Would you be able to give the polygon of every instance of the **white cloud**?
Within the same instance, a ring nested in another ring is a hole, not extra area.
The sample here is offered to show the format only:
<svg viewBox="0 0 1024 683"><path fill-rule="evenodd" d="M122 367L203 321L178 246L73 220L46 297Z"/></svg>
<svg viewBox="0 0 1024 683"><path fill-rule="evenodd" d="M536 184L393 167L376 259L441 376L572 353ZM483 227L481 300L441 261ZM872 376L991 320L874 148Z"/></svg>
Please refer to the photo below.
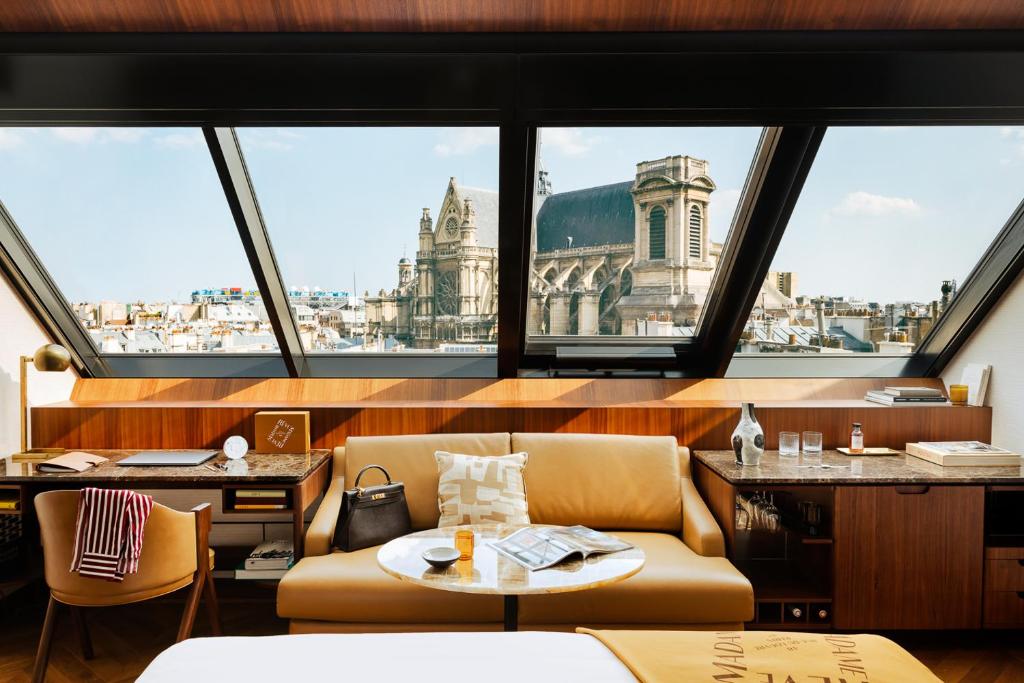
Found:
<svg viewBox="0 0 1024 683"><path fill-rule="evenodd" d="M87 144L96 141L99 137L100 129L85 127L59 127L50 129L51 134L55 137L60 140L77 144Z"/></svg>
<svg viewBox="0 0 1024 683"><path fill-rule="evenodd" d="M445 157L469 154L482 147L497 145L499 140L499 132L497 128L489 127L468 127L460 129L456 132L446 134L443 140L434 146L433 150L435 154L441 157Z"/></svg>
<svg viewBox="0 0 1024 683"><path fill-rule="evenodd" d="M1000 136L1009 140L1016 145L1017 152L1022 156L1024 156L1024 127L1020 126L1004 126L1000 128Z"/></svg>
<svg viewBox="0 0 1024 683"><path fill-rule="evenodd" d="M848 193L838 205L829 210L830 214L838 216L871 216L875 217L889 215L915 215L921 213L922 208L913 198L893 197L874 194L863 191Z"/></svg>
<svg viewBox="0 0 1024 683"><path fill-rule="evenodd" d="M9 128L0 128L0 150L5 150L12 149L20 145L23 141L21 135L16 131Z"/></svg>
<svg viewBox="0 0 1024 683"><path fill-rule="evenodd" d="M74 127L58 127L49 129L51 134L58 140L82 145L95 143L104 144L109 142L130 144L140 142L147 134L144 129L127 127L123 128Z"/></svg>
<svg viewBox="0 0 1024 683"><path fill-rule="evenodd" d="M542 153L544 146L566 156L580 156L585 154L601 139L596 136L588 136L584 134L584 129L576 128L545 128L541 133Z"/></svg>
<svg viewBox="0 0 1024 683"><path fill-rule="evenodd" d="M302 135L292 130L279 128L277 129L244 129L240 131L240 138L242 142L243 148L279 151L289 150L293 148L291 141L301 139Z"/></svg>
<svg viewBox="0 0 1024 683"><path fill-rule="evenodd" d="M192 131L169 133L163 134L156 137L155 141L158 146L172 148L187 148L196 146L204 143L204 138L199 130L190 130Z"/></svg>

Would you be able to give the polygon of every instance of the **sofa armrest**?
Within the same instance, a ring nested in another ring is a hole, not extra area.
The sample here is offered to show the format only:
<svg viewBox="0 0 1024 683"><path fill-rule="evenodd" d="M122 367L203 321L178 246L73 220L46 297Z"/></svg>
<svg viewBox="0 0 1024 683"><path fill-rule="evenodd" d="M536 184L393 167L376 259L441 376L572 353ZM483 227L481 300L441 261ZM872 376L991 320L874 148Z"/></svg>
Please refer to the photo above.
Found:
<svg viewBox="0 0 1024 683"><path fill-rule="evenodd" d="M341 506L343 493L345 489L345 481L343 475L332 480L306 532L304 546L304 556L311 556L325 555L330 553L337 521Z"/></svg>
<svg viewBox="0 0 1024 683"><path fill-rule="evenodd" d="M725 547L723 534L712 514L697 490L691 479L682 477L681 482L682 512L682 537L685 544L700 555L710 557L725 557Z"/></svg>

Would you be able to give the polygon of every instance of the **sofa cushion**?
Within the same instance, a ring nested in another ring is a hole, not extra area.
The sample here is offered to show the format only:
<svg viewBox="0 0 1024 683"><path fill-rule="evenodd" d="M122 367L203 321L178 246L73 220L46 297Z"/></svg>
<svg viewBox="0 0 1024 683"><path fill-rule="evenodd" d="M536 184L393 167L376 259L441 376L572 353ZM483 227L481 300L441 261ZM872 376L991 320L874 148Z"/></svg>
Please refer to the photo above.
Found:
<svg viewBox="0 0 1024 683"><path fill-rule="evenodd" d="M434 454L439 470L438 501L440 512L439 527L489 523L510 524L530 524L523 472L528 459L526 453L518 453L505 456L476 456L438 451Z"/></svg>
<svg viewBox="0 0 1024 683"><path fill-rule="evenodd" d="M519 622L525 625L536 624L663 624L738 623L751 620L754 615L754 598L751 584L726 558L698 556L678 538L669 534L637 532L611 532L644 550L647 560L640 572L625 580L598 588L566 593L521 596Z"/></svg>
<svg viewBox="0 0 1024 683"><path fill-rule="evenodd" d="M441 434L363 437L350 436L346 441L345 456L345 482L354 482L356 475L364 465L375 464L383 466L395 481L404 483L413 529L418 530L436 527L439 517L437 498L438 474L434 453L439 450L474 455L506 455L510 453L510 435L506 433L486 434ZM368 472L361 483L365 486L379 483L380 473Z"/></svg>
<svg viewBox="0 0 1024 683"><path fill-rule="evenodd" d="M675 436L655 436L530 433L514 433L512 437L512 449L530 454L525 476L532 522L540 524L570 525L581 524L599 529L623 529L679 533L682 526L679 453Z"/></svg>
<svg viewBox="0 0 1024 683"><path fill-rule="evenodd" d="M308 620L405 624L410 623L469 623L502 622L503 602L500 596L472 595L428 588L401 581L385 573L377 564L378 546L348 553L334 553L329 555L303 558L282 579L278 587L277 612L283 618Z"/></svg>

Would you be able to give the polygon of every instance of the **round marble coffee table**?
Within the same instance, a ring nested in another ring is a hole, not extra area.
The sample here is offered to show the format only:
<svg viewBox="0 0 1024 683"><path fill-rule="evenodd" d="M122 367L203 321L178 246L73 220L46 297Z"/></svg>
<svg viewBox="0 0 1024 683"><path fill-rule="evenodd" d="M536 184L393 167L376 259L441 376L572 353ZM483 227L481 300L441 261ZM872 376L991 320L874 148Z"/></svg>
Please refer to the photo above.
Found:
<svg viewBox="0 0 1024 683"><path fill-rule="evenodd" d="M424 530L392 540L379 549L376 559L382 570L400 580L436 589L477 594L503 595L504 599L504 630L515 631L518 627L518 596L525 595L578 591L597 587L623 580L637 573L645 563L645 553L637 547L605 555L594 555L585 561L571 560L547 569L531 571L494 550L489 544L523 527L506 525L474 525ZM440 546L453 547L455 530L473 529L475 536L474 554L472 560L458 561L444 570L434 569L421 558L423 551Z"/></svg>

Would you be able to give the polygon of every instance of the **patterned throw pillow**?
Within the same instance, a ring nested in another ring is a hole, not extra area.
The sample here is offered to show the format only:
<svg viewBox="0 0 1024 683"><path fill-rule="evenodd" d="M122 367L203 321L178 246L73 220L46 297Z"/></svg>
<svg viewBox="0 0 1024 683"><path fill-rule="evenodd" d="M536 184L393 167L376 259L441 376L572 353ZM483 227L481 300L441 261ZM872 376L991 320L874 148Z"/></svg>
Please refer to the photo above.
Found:
<svg viewBox="0 0 1024 683"><path fill-rule="evenodd" d="M439 472L438 502L441 514L438 527L485 523L516 524L530 524L523 473L528 457L526 452L502 456L475 456L437 451L435 455Z"/></svg>

